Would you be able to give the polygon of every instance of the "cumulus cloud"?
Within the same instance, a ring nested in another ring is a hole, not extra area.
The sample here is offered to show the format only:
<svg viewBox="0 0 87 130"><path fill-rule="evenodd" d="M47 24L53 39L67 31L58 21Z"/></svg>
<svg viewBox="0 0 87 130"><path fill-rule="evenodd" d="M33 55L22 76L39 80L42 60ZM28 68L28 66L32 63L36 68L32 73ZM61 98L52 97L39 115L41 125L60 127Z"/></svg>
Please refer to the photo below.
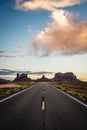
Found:
<svg viewBox="0 0 87 130"><path fill-rule="evenodd" d="M15 8L17 9L26 11L33 10L41 9L48 10L51 12L51 17L53 20L53 22L48 24L48 25L45 29L38 33L34 41L33 40L33 45L37 53L41 55L41 56L45 55L49 55L51 52L55 52L56 51L61 54L65 55L69 55L80 54L87 53L87 21L79 21L74 15L69 12L62 9L61 8L69 6L73 6L79 4L83 4L81 3L87 2L87 0L15 0L16 2L16 6Z"/></svg>
<svg viewBox="0 0 87 130"><path fill-rule="evenodd" d="M52 23L49 23L48 27L45 28L44 31L39 32L36 37L36 38L33 43L34 47L38 53L37 49L38 50L42 52L41 56L42 55L48 55L52 52L56 51L62 54L67 55L72 55L76 54L87 53L87 21L84 21L80 22L74 15L67 11L65 11L61 9L62 10L57 10L52 12L51 19L52 17L53 21Z"/></svg>
<svg viewBox="0 0 87 130"><path fill-rule="evenodd" d="M77 4L81 4L82 3L87 2L87 0L16 0L16 7L14 8L27 11L30 10L43 9L51 11L55 10L55 8L59 8L63 7L72 6Z"/></svg>

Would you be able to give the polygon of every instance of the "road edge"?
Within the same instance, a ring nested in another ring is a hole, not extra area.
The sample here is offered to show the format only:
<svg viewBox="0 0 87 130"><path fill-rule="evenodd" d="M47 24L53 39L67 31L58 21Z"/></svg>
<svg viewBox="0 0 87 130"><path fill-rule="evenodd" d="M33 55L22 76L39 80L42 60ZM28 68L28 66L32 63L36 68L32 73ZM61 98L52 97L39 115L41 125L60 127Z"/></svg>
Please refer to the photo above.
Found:
<svg viewBox="0 0 87 130"><path fill-rule="evenodd" d="M76 101L82 105L86 107L87 107L87 104L84 103L74 97L67 93L53 86L49 84L50 86L58 91L59 91L72 99Z"/></svg>
<svg viewBox="0 0 87 130"><path fill-rule="evenodd" d="M36 84L28 88L22 90L18 92L7 97L1 100L0 99L0 103L1 103L11 98L24 92L28 90L33 88L33 86L34 88Z"/></svg>

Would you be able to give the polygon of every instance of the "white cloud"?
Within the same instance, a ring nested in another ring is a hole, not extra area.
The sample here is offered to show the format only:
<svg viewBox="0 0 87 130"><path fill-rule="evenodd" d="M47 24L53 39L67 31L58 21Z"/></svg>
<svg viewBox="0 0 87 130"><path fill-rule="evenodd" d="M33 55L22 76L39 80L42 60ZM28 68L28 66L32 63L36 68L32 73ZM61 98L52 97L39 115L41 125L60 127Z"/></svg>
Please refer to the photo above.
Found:
<svg viewBox="0 0 87 130"><path fill-rule="evenodd" d="M78 4L80 4L86 2L87 2L87 0L28 0L30 1L26 0L16 0L16 9L25 10L26 11L30 10L43 9L52 11L56 9L56 8L60 8L64 7L71 6Z"/></svg>
<svg viewBox="0 0 87 130"><path fill-rule="evenodd" d="M0 54L6 53L6 51L2 50L0 50Z"/></svg>
<svg viewBox="0 0 87 130"><path fill-rule="evenodd" d="M33 10L42 9L51 11L51 17L53 20L53 22L48 25L45 29L37 34L36 38L33 42L33 45L37 52L41 55L47 55L53 52L57 51L57 52L62 54L71 55L83 53L87 53L87 21L84 21L80 22L74 15L67 11L60 9L61 8L69 6L73 6L77 4L81 4L85 2L87 2L87 0L16 0L16 7L14 8L26 11ZM31 30L28 31L31 32Z"/></svg>
<svg viewBox="0 0 87 130"><path fill-rule="evenodd" d="M2 56L5 58L14 58L19 59L21 57L19 56Z"/></svg>
<svg viewBox="0 0 87 130"><path fill-rule="evenodd" d="M62 54L69 55L79 54L83 53L87 53L87 21L80 22L75 16L67 11L61 10L57 10L53 12L51 16L53 20L53 23L49 23L49 26L42 31L37 34L36 39L33 43L35 49L41 51L41 55L47 55L51 53L56 51Z"/></svg>

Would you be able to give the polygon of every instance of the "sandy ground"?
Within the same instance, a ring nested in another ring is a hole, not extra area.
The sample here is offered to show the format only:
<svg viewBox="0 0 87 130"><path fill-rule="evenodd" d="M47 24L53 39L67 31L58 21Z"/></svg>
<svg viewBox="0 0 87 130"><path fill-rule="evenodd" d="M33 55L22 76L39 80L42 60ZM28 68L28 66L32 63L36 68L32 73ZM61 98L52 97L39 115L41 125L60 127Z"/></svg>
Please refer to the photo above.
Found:
<svg viewBox="0 0 87 130"><path fill-rule="evenodd" d="M21 87L21 85L17 85L17 84L12 83L10 84L4 84L0 85L0 88L10 88Z"/></svg>

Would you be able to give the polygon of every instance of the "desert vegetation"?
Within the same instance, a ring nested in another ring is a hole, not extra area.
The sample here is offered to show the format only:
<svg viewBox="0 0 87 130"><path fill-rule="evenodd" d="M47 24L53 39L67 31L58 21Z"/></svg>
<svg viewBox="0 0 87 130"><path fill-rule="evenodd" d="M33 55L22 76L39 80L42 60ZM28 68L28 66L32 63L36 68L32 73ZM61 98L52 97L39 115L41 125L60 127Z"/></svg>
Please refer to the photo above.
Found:
<svg viewBox="0 0 87 130"><path fill-rule="evenodd" d="M23 90L24 89L28 88L35 84L35 82L16 82L14 83L6 84L0 85L0 99L2 99L8 96Z"/></svg>
<svg viewBox="0 0 87 130"><path fill-rule="evenodd" d="M82 101L87 103L87 82L50 82L50 84L59 89L70 94L71 95Z"/></svg>

